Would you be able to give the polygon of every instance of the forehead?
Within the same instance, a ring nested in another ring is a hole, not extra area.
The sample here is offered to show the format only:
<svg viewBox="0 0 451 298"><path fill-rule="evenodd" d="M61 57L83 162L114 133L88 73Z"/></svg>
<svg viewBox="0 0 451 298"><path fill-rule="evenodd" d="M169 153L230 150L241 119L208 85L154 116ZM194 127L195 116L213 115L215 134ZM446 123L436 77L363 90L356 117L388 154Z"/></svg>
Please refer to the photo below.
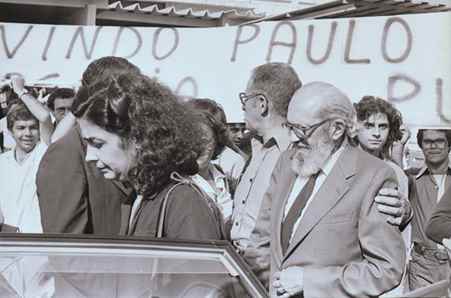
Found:
<svg viewBox="0 0 451 298"><path fill-rule="evenodd" d="M28 120L16 120L13 125L14 127L21 126L36 126L38 125L38 121L34 119L30 119Z"/></svg>
<svg viewBox="0 0 451 298"><path fill-rule="evenodd" d="M379 112L375 112L377 113L370 114L368 118L363 120L363 122L373 123L382 124L387 124L389 123L388 119L387 114Z"/></svg>
<svg viewBox="0 0 451 298"><path fill-rule="evenodd" d="M437 130L425 130L423 133L423 139L446 139L446 135L445 132Z"/></svg>
<svg viewBox="0 0 451 298"><path fill-rule="evenodd" d="M87 139L89 138L93 138L100 139L106 141L120 138L118 136L109 132L90 121L84 118L78 118L77 121L80 127L82 137Z"/></svg>
<svg viewBox="0 0 451 298"><path fill-rule="evenodd" d="M303 100L302 96L294 96L290 102L288 109L287 117L287 121L294 124L306 125L310 125L315 123L321 120L317 115L318 114L315 107L303 104Z"/></svg>

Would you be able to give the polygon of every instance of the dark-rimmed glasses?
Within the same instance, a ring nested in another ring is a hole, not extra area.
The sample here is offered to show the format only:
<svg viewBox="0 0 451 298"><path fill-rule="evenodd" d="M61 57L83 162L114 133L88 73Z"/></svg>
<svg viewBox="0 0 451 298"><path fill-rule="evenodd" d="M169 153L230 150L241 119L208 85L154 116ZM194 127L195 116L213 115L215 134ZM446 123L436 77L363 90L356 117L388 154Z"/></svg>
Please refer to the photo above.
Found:
<svg viewBox="0 0 451 298"><path fill-rule="evenodd" d="M305 141L312 136L315 131L321 126L329 121L336 119L334 118L329 118L309 126L305 126L288 122L288 121L283 124L283 126L287 128L296 135L296 137L300 139Z"/></svg>
<svg viewBox="0 0 451 298"><path fill-rule="evenodd" d="M434 139L436 140L423 139L422 143L423 147L431 148L434 146L437 148L443 149L444 148L447 146L447 140L445 139Z"/></svg>
<svg viewBox="0 0 451 298"><path fill-rule="evenodd" d="M249 95L244 92L240 92L239 94L239 98L241 102L242 105L244 106L247 101L253 98L261 96L266 96L262 93L258 93L252 94Z"/></svg>

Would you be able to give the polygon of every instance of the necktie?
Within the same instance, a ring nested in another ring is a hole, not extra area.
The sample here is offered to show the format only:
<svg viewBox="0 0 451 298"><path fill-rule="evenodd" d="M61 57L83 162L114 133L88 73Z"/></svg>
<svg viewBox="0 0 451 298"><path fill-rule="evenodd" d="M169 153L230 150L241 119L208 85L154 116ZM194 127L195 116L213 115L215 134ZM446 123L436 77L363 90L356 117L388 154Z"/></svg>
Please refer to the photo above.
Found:
<svg viewBox="0 0 451 298"><path fill-rule="evenodd" d="M306 204L313 191L317 177L318 177L319 173L311 176L310 177L305 185L298 195L285 218L282 223L281 236L282 249L284 254L286 253L296 220L298 219L302 212L302 211Z"/></svg>

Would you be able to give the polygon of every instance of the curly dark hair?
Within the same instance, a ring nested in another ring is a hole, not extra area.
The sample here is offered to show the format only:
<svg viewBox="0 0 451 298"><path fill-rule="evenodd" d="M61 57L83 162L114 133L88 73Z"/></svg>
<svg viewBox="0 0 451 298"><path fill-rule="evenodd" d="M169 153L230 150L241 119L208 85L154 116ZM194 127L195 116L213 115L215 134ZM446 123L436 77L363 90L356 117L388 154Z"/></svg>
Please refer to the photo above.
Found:
<svg viewBox="0 0 451 298"><path fill-rule="evenodd" d="M183 175L195 175L198 171L197 163L200 133L193 121L194 117L177 99L172 91L158 82L143 75L131 74L125 74L115 77L110 77L89 86L80 88L73 105L74 115L78 118L83 117L109 132L118 135L125 147L131 144L136 144L136 166L128 172L128 176L138 192L145 197L149 197L159 192L169 183L171 173L175 171Z"/></svg>
<svg viewBox="0 0 451 298"><path fill-rule="evenodd" d="M90 63L82 75L81 81L83 86L89 85L99 80L103 80L112 75L129 74L140 74L140 69L135 65L131 63L126 59L121 57L111 56L106 56L95 60Z"/></svg>
<svg viewBox="0 0 451 298"><path fill-rule="evenodd" d="M57 98L66 99L70 99L75 97L75 92L73 89L69 88L56 88L51 94L48 99L47 104L48 108L54 111L54 105L55 101Z"/></svg>
<svg viewBox="0 0 451 298"><path fill-rule="evenodd" d="M230 145L231 142L228 131L226 117L224 112L222 108L214 101L210 99L204 98L193 98L184 103L190 108L194 110L193 111L197 116L198 123L205 125L211 129L215 138L216 146L211 160L217 159L220 154L224 151L225 147ZM205 146L206 144L204 140L202 140L202 146Z"/></svg>
<svg viewBox="0 0 451 298"><path fill-rule="evenodd" d="M363 96L359 103L354 104L355 109L357 114L358 121L363 121L367 119L372 115L376 113L382 113L387 115L388 120L390 129L388 135L387 140L383 147L383 151L384 157L388 157L388 153L390 148L394 142L399 140L403 137L400 128L403 122L401 113L389 102L381 98L373 96Z"/></svg>

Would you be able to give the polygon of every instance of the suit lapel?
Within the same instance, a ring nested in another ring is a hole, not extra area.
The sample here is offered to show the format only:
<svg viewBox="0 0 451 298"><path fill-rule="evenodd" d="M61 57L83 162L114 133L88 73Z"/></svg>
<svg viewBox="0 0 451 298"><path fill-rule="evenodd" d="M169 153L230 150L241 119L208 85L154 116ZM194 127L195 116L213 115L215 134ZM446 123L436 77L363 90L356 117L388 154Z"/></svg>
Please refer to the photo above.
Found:
<svg viewBox="0 0 451 298"><path fill-rule="evenodd" d="M305 238L308 234L319 222L339 201L346 193L349 190L350 178L355 174L356 164L358 154L357 149L347 146L344 150L319 190L315 195L314 200L311 202L303 216L297 229L294 234L283 260L286 260L294 250Z"/></svg>

